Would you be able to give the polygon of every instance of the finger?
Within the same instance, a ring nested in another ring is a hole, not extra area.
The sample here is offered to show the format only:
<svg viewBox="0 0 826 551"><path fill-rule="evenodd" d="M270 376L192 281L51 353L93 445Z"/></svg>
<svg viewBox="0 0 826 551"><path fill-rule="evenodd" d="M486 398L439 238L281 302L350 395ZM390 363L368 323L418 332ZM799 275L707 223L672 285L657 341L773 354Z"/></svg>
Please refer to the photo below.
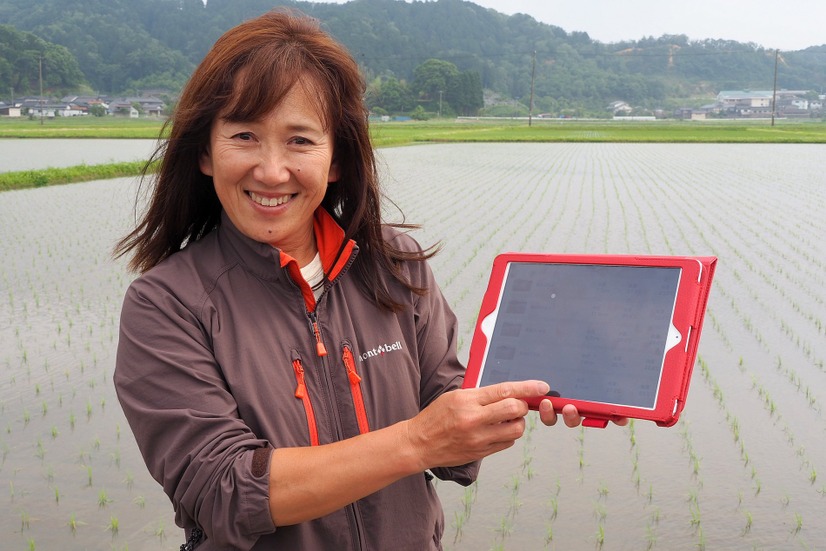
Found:
<svg viewBox="0 0 826 551"><path fill-rule="evenodd" d="M627 418L620 418L612 421L618 426L624 426L628 425L629 419Z"/></svg>
<svg viewBox="0 0 826 551"><path fill-rule="evenodd" d="M557 422L558 418L552 403L550 399L543 399L539 405L539 412L541 421L547 426L554 426Z"/></svg>
<svg viewBox="0 0 826 551"><path fill-rule="evenodd" d="M566 404L562 410L562 415L564 423L569 427L572 428L576 427L580 425L582 421L582 419L578 412L576 408L573 404Z"/></svg>
<svg viewBox="0 0 826 551"><path fill-rule="evenodd" d="M529 406L525 401L513 398L508 398L487 405L483 407L483 416L485 421L489 424L495 424L523 418L529 411Z"/></svg>
<svg viewBox="0 0 826 551"><path fill-rule="evenodd" d="M509 382L500 383L476 389L480 405L486 405L503 400L507 398L529 398L546 395L550 390L550 386L545 382L534 380L527 381Z"/></svg>

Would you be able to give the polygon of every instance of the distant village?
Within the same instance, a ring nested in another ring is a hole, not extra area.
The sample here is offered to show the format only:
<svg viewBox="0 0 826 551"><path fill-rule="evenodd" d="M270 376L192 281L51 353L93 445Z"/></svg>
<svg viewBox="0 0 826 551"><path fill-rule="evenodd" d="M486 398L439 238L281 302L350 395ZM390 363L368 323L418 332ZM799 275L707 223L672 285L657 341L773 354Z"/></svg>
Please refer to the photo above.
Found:
<svg viewBox="0 0 826 551"><path fill-rule="evenodd" d="M746 119L778 117L783 118L819 118L824 116L823 106L826 96L805 90L754 91L744 90L720 91L713 103L697 108L681 108L671 112L656 110L650 115L642 117L635 116L636 108L624 101L616 101L607 106L608 114L618 119L629 118L672 118L688 120L721 119ZM67 96L58 100L29 96L17 99L11 105L0 101L0 117L23 117L38 118L71 117L92 115L131 118L161 118L167 115L168 105L159 96L163 93L149 94L132 97L80 96ZM539 114L538 117L557 118L551 114Z"/></svg>
<svg viewBox="0 0 826 551"><path fill-rule="evenodd" d="M784 118L818 118L824 116L823 107L826 96L815 94L807 90L750 91L746 90L729 90L719 92L713 103L697 108L679 108L672 113L654 112L655 118L672 118L692 120L719 119L723 118L738 119L769 118L773 116ZM609 105L609 110L613 111L615 117L629 116L636 109L621 100Z"/></svg>
<svg viewBox="0 0 826 551"><path fill-rule="evenodd" d="M154 94L145 94L137 97L76 96L68 96L58 99L35 96L28 96L13 100L13 106L0 101L0 116L13 117L51 118L58 117L70 117L94 115L99 116L112 116L130 118L143 118L147 117L158 118L165 117L166 103Z"/></svg>

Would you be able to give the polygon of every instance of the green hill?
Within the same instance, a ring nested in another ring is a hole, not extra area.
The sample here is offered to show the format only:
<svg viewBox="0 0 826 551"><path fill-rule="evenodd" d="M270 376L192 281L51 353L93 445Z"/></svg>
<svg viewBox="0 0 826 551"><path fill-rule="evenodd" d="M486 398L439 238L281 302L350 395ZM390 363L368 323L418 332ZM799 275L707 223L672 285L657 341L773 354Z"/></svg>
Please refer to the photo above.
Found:
<svg viewBox="0 0 826 551"><path fill-rule="evenodd" d="M94 91L111 94L161 88L177 91L219 34L241 21L278 6L295 7L314 17L351 50L362 66L369 82L380 89L386 82L413 84L416 68L429 59L449 61L466 80L476 78L483 88L503 98L527 102L531 86L531 71L535 60L535 104L539 111L559 111L569 108L603 109L610 101L621 100L636 106L667 108L689 103L701 104L721 89L772 89L776 53L756 44L714 40L691 41L683 35L644 38L638 41L606 44L591 40L588 35L541 23L526 15L508 16L463 0L414 1L356 0L343 4L263 0L143 0L0 0L0 22L64 48L76 59L85 83ZM819 89L826 80L826 44L795 52L782 52L778 69L778 87L789 89ZM6 94L11 80L32 81L3 70L3 53L0 49L0 98ZM68 87L59 83L53 89Z"/></svg>

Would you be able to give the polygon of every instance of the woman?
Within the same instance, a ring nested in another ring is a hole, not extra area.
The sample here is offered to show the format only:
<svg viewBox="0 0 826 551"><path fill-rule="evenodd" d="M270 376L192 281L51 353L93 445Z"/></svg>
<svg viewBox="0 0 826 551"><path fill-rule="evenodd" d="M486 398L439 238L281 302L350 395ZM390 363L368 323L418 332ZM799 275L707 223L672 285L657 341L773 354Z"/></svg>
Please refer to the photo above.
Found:
<svg viewBox="0 0 826 551"><path fill-rule="evenodd" d="M439 549L443 523L441 507L430 481L433 475L467 485L476 478L479 459L511 446L524 430L525 398L547 394L548 384L531 381L449 392L460 387L464 368L456 358L456 321L425 262L429 255L404 233L381 223L378 181L357 63L309 18L273 12L238 26L219 39L187 84L175 113L148 209L136 229L118 245L117 254L132 254L131 267L143 274L129 288L123 306L115 382L120 400L149 469L173 502L177 524L187 529L199 549ZM552 426L557 416L547 399L540 408L541 421ZM576 410L568 407L562 417L572 427L581 422Z"/></svg>

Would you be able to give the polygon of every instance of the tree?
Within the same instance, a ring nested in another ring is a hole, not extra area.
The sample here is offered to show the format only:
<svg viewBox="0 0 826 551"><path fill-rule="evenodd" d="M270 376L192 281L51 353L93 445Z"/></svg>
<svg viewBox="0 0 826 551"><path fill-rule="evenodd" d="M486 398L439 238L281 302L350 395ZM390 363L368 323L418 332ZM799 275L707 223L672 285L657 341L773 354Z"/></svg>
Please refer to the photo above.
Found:
<svg viewBox="0 0 826 551"><path fill-rule="evenodd" d="M5 90L12 88L20 95L39 93L41 69L42 73L44 90L59 93L73 90L85 84L84 77L74 56L64 47L44 41L31 33L19 31L10 25L0 25L0 89Z"/></svg>
<svg viewBox="0 0 826 551"><path fill-rule="evenodd" d="M484 106L483 93L481 82L481 78L478 72L472 71L465 71L448 80L447 89L445 98L454 110L461 115L470 116L477 114L479 110Z"/></svg>
<svg viewBox="0 0 826 551"><path fill-rule="evenodd" d="M106 108L99 104L94 104L89 106L88 110L89 114L98 117L104 117L107 112Z"/></svg>
<svg viewBox="0 0 826 551"><path fill-rule="evenodd" d="M367 102L368 108L372 109L376 107L380 107L391 113L400 113L410 111L415 105L415 101L410 90L405 84L394 77L388 77L372 84L370 88L371 92L367 97Z"/></svg>
<svg viewBox="0 0 826 551"><path fill-rule="evenodd" d="M440 92L444 93L448 87L448 83L459 75L459 71L455 64L448 61L437 59L429 59L414 69L414 80L412 86L412 90L420 99L429 100L438 100Z"/></svg>

